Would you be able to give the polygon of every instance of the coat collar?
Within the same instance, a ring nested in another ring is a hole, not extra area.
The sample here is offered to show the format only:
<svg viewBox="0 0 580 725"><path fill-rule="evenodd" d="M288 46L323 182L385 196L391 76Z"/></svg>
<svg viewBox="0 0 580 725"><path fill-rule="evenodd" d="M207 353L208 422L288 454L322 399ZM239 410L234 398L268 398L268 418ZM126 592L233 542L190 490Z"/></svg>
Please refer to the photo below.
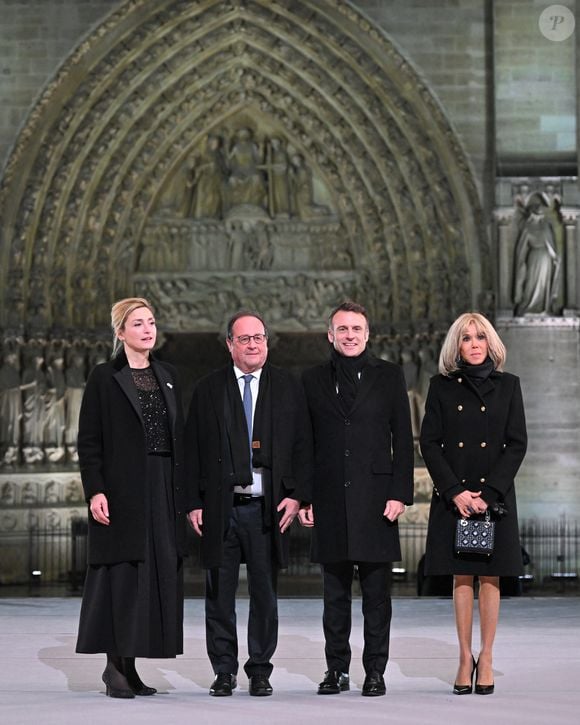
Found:
<svg viewBox="0 0 580 725"><path fill-rule="evenodd" d="M496 388L496 383L502 374L495 369L486 380L479 386L474 385L471 381L468 376L464 374L462 370L456 370L451 373L449 377L454 380L463 384L470 390L473 391L482 401L484 396L492 392Z"/></svg>

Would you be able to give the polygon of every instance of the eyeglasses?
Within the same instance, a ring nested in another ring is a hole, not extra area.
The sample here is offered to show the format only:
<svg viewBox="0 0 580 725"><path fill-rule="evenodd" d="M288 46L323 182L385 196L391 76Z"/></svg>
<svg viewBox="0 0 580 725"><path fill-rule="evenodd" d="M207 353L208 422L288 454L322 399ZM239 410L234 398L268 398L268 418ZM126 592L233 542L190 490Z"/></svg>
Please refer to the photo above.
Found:
<svg viewBox="0 0 580 725"><path fill-rule="evenodd" d="M267 338L267 334L263 333L259 333L254 335L242 335L234 338L239 344L244 345L248 345L252 339L257 345L263 343Z"/></svg>

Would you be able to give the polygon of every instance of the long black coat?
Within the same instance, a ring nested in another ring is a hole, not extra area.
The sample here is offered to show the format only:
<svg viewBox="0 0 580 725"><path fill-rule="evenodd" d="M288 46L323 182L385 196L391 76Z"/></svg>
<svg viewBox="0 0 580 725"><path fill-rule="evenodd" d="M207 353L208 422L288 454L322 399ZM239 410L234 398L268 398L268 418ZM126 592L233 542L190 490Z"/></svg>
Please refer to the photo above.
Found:
<svg viewBox="0 0 580 725"><path fill-rule="evenodd" d="M189 494L187 510L203 509L203 535L201 539L202 566L209 569L220 566L223 558L223 544L232 509L233 489L228 480L231 471L227 470L222 455L225 432L224 419L224 400L228 376L235 378L233 366L229 365L201 379L194 390L187 421L185 439ZM282 535L277 524L280 516L275 509L284 497L288 497L310 503L312 466L312 441L307 409L302 386L288 371L268 364L270 376L272 469L271 474L272 485L264 490L265 504L271 512L272 530L278 567L288 566L288 530ZM265 377L261 375L260 386Z"/></svg>
<svg viewBox="0 0 580 725"><path fill-rule="evenodd" d="M409 405L403 373L400 366L371 357L363 370L357 395L351 411L345 416L340 405L331 364L322 364L306 371L303 378L314 434L315 467L312 499L314 519L313 560L322 563L343 561L387 562L400 560L401 554L397 523L389 522L383 515L387 500L398 500L410 505L413 500L413 444Z"/></svg>
<svg viewBox="0 0 580 725"><path fill-rule="evenodd" d="M472 385L466 376L457 371L450 376L436 375L431 380L421 432L421 451L434 485L430 511L426 549L425 574L459 574L516 576L522 572L522 558L519 538L514 478L525 455L527 440L524 410L519 379L512 374L495 372L478 387ZM473 491L482 491L481 496L491 506L498 501L502 501L509 512L496 523L496 541L492 558L457 556L453 545L457 516L451 499L466 488Z"/></svg>
<svg viewBox="0 0 580 725"><path fill-rule="evenodd" d="M82 402L79 418L78 448L81 477L86 500L98 493L105 493L109 504L110 523L107 527L95 521L89 511L89 564L109 564L131 561L144 561L146 549L146 464L147 452L146 435L138 395L125 354L121 352L114 360L96 366L89 375ZM151 358L151 365L160 386L167 408L172 439L173 483L175 507L176 544L179 555L185 554L185 515L183 482L183 414L176 371L171 365Z"/></svg>

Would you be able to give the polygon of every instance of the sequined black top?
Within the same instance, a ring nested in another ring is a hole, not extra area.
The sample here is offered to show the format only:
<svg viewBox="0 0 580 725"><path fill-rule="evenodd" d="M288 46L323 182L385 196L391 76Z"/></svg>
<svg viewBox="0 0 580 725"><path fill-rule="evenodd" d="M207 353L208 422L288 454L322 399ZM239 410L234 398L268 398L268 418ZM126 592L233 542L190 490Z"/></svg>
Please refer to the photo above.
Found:
<svg viewBox="0 0 580 725"><path fill-rule="evenodd" d="M157 379L152 369L148 368L138 369L131 368L132 375L138 394L145 426L148 452L153 453L171 453L171 442L167 410Z"/></svg>

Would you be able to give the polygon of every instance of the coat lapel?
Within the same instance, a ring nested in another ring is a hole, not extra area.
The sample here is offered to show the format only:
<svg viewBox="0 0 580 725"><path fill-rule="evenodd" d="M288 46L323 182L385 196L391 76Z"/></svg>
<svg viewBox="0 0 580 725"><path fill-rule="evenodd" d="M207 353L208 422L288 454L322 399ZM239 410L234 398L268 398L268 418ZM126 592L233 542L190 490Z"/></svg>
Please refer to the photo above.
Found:
<svg viewBox="0 0 580 725"><path fill-rule="evenodd" d="M364 400L368 395L372 388L378 376L378 368L375 363L374 359L370 356L368 363L363 369L360 383L354 403L349 414L353 412Z"/></svg>
<svg viewBox="0 0 580 725"><path fill-rule="evenodd" d="M126 365L114 374L114 378L121 388L129 400L143 427L144 427L140 402L138 396L137 390L135 386L129 366Z"/></svg>

